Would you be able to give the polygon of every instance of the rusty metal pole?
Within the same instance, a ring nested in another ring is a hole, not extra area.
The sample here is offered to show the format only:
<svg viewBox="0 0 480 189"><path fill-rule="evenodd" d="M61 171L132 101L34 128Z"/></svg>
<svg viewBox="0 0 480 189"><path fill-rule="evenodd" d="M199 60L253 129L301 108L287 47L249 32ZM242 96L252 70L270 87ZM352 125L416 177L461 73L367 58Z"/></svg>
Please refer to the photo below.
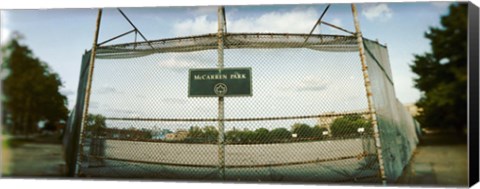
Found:
<svg viewBox="0 0 480 189"><path fill-rule="evenodd" d="M354 20L355 27L357 40L358 44L360 57L362 66L362 70L364 78L366 93L367 95L369 116L371 121L374 132L375 144L377 152L377 158L379 163L380 171L380 175L383 185L386 185L386 178L384 166L384 161L383 161L381 144L376 114L372 95L371 84L368 73L368 68L366 64L366 60L364 49L363 38L360 29L360 25L358 19L357 12L355 4L352 3L351 7Z"/></svg>
<svg viewBox="0 0 480 189"><path fill-rule="evenodd" d="M102 13L102 9L99 9L98 11L96 23L96 27L94 35L94 39L92 47L92 49L89 66L89 70L87 78L87 84L85 92L84 105L83 109L82 120L80 130L79 154L80 158L76 158L79 159L79 160L76 167L75 174L77 176L79 175L80 171L80 167L83 160L84 155L83 152L83 143L84 137L83 133L85 128L87 124L88 111L90 96L91 86L93 73L94 69L96 50L97 48L98 38L100 27Z"/></svg>
<svg viewBox="0 0 480 189"><path fill-rule="evenodd" d="M219 169L219 175L220 179L225 180L225 138L224 131L225 133L224 124L224 97L219 95L218 100L218 133L219 131L218 140L218 147ZM224 28L225 24L224 11L223 5L218 8L218 31L217 35L218 43L218 62L217 66L220 71L224 68Z"/></svg>

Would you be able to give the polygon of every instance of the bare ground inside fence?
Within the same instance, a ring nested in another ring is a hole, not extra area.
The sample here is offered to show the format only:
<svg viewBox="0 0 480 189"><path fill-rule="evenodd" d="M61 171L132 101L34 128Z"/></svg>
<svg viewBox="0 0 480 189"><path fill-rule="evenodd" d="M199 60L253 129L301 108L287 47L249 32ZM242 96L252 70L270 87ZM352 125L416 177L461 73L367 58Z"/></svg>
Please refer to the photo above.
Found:
<svg viewBox="0 0 480 189"><path fill-rule="evenodd" d="M372 183L371 179L377 178L377 172L374 165L376 161L370 161L375 156L364 157L362 144L373 143L373 141L366 139L347 139L345 140L269 144L233 145L227 145L225 149L226 155L225 163L226 169L226 180L245 181L312 182L359 182ZM218 177L218 164L217 145L208 144L155 143L151 142L105 140L105 156L91 156L82 171L86 177L116 178L162 179L223 180Z"/></svg>

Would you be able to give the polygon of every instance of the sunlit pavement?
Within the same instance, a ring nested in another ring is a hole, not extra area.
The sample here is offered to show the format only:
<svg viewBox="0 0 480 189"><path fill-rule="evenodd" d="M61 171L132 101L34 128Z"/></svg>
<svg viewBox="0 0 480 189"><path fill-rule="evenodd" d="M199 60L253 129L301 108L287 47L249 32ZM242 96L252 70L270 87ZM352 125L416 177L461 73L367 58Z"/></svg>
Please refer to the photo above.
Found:
<svg viewBox="0 0 480 189"><path fill-rule="evenodd" d="M403 174L395 185L425 186L451 187L449 186L463 187L467 187L468 177L467 144L457 137L446 134L440 134L429 134L423 136L409 164L405 169ZM63 177L65 166L62 156L61 145L57 144L26 142L18 146L9 149L3 147L3 140L2 142L2 177ZM6 139L4 134L2 140Z"/></svg>
<svg viewBox="0 0 480 189"><path fill-rule="evenodd" d="M1 168L1 175L9 175L10 173L10 163L8 162L12 161L10 159L10 150L8 146L7 142L11 136L4 134L1 135L1 139L0 141L2 145L1 146L1 164L0 162Z"/></svg>
<svg viewBox="0 0 480 189"><path fill-rule="evenodd" d="M18 142L9 148L2 148L2 177L22 177L26 178L31 177L64 177L64 162L62 158L62 149L61 144L44 143L33 140L35 141ZM10 136L10 142L15 139ZM10 157L4 159L5 154Z"/></svg>
<svg viewBox="0 0 480 189"><path fill-rule="evenodd" d="M462 137L458 137L454 134L433 133L423 136L420 143L417 148L411 161L404 171L404 173L398 181L399 185L427 186L446 187L450 187L454 186L461 187L467 187L468 183L468 157L466 140Z"/></svg>

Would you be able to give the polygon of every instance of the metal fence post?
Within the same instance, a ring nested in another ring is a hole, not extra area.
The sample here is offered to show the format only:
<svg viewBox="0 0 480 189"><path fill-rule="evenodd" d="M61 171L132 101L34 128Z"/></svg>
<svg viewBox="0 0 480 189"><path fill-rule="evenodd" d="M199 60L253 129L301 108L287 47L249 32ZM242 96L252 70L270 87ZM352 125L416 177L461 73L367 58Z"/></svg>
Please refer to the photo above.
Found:
<svg viewBox="0 0 480 189"><path fill-rule="evenodd" d="M219 169L219 176L223 181L225 178L225 141L224 130L225 132L224 125L224 96L220 96L218 99L218 129L219 133L218 138L218 147ZM218 8L218 31L217 35L218 41L218 62L217 66L220 71L221 72L224 67L224 28L225 24L224 11L223 5Z"/></svg>
<svg viewBox="0 0 480 189"><path fill-rule="evenodd" d="M73 162L77 164L77 165L75 169L75 176L79 176L82 161L85 154L83 154L84 147L83 144L84 137L83 133L87 123L90 94L91 88L92 79L94 68L95 58L98 40L99 31L100 27L102 13L102 9L99 9L98 12L96 23L96 27L94 35L94 40L93 42L91 55L87 80L87 84L85 92L84 106L83 109L81 126L80 127L80 131L79 135L80 135L78 154L81 158L77 158L78 164L77 162Z"/></svg>
<svg viewBox="0 0 480 189"><path fill-rule="evenodd" d="M383 161L381 144L378 126L376 114L372 95L371 84L368 73L368 68L366 64L364 49L363 45L363 38L361 33L355 4L352 3L351 7L352 9L352 14L353 14L356 33L362 67L362 70L364 78L366 93L367 95L369 116L371 121L374 132L375 143L377 152L377 156L379 164L380 170L380 175L383 185L386 185L386 178L384 166L384 161Z"/></svg>

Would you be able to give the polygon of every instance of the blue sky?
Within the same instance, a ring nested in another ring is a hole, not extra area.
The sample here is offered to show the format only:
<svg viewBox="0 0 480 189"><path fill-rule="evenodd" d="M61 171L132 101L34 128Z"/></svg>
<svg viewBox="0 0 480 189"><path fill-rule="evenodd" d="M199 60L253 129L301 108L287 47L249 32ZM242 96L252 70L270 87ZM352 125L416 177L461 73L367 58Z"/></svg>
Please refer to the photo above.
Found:
<svg viewBox="0 0 480 189"><path fill-rule="evenodd" d="M2 10L1 14L2 44L12 31L18 31L25 36L23 43L29 46L37 57L49 64L54 71L58 72L64 84L62 91L69 98L69 107L73 107L78 83L81 55L92 46L97 9L51 9L47 10ZM425 2L421 3L383 3L357 4L361 27L364 37L378 41L383 44L387 44L397 97L403 103L415 102L421 94L413 86L414 76L409 67L413 59L413 54L420 54L430 50L429 41L424 38L424 33L430 26L439 26L440 16L448 13L448 3ZM228 32L263 32L308 33L327 4L308 5L226 6ZM156 39L210 33L215 33L217 29L216 7L163 7L161 8L123 8L123 10L148 39ZM100 42L132 29L115 9L104 9L100 32ZM340 26L354 32L352 13L349 4L333 4L323 20ZM322 82L329 81L328 77L315 78L306 69L306 76L298 79L297 86L293 83L289 84L289 79L279 80L279 85L285 85L295 89L323 86ZM264 100L272 100L272 104L280 102L287 106L296 101L287 99L301 97L309 101L310 96L315 96L312 91L306 91L307 97L285 91L274 100L266 95ZM262 73L262 65L251 65L255 68L253 78L263 78L268 72ZM356 52L341 60L326 57L327 61L347 62L359 56ZM162 102L181 103L187 99L185 92L183 99L165 97ZM98 91L111 89L113 84L106 82L96 85ZM315 33L342 34L325 26ZM361 78L354 78L361 83L353 83L347 79L342 85L349 87L358 85L362 88ZM242 57L238 56L230 63L226 62L226 66L242 66L241 61L235 61ZM116 78L105 66L105 75L97 78ZM295 78L295 72L284 72L290 70L286 68L282 74L287 78ZM111 104L117 103L123 106L132 106L129 102L111 100ZM364 106L363 102L353 103L351 109L360 109ZM350 73L341 77L357 77L360 72ZM132 41L134 36L127 36L118 42ZM111 98L98 95L98 101L107 101ZM142 70L138 68L136 72L147 76L148 70ZM166 72L174 77L183 71ZM234 99L231 104L237 105L242 104L239 99ZM272 84L259 82L253 86ZM276 72L282 72L281 68L272 68ZM340 73L330 81L338 80ZM179 66L187 67L192 64L187 63ZM181 111L171 111L181 116ZM151 96L159 90L151 90ZM250 104L255 104L256 100L250 100ZM140 85L136 85L138 90L143 89ZM200 66L214 67L214 64ZM332 105L327 102L318 105ZM213 111L214 117L216 107L211 107ZM285 62L285 66L295 66ZM117 85L115 91L123 87ZM337 91L342 90L338 88L330 88ZM264 89L258 88L257 94ZM189 58L196 55L184 55ZM102 73L101 64L98 73ZM278 87L270 90L281 90ZM299 110L299 114L307 112ZM186 107L193 107L187 103Z"/></svg>

